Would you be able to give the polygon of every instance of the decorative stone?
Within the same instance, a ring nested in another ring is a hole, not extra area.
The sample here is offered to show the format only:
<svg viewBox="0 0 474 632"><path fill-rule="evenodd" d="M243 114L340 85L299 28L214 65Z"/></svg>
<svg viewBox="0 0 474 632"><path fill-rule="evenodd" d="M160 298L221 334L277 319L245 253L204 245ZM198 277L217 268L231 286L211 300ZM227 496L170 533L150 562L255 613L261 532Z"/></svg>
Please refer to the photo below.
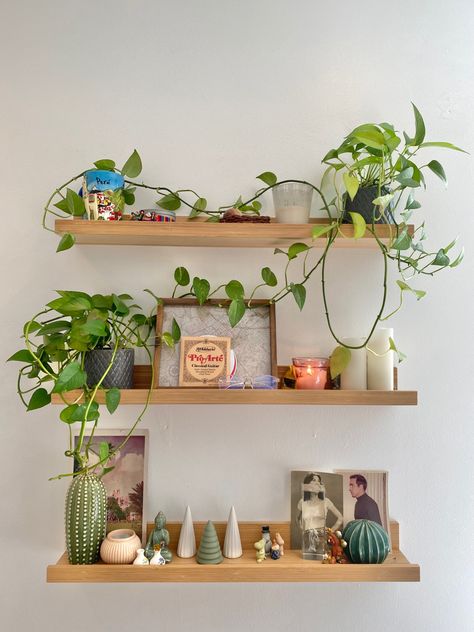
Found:
<svg viewBox="0 0 474 632"><path fill-rule="evenodd" d="M360 519L349 522L344 529L342 536L347 543L347 546L344 551L347 556L353 563L380 564L386 559L389 551L389 540L388 535L384 529L377 523L366 519Z"/></svg>
<svg viewBox="0 0 474 632"><path fill-rule="evenodd" d="M212 522L208 521L203 533L196 559L199 564L220 564L223 560L223 558L219 542L215 528Z"/></svg>
<svg viewBox="0 0 474 632"><path fill-rule="evenodd" d="M101 546L100 551L100 556L103 562L107 564L131 564L135 558L137 550L141 547L141 543L140 539L132 529L117 529L108 533Z"/></svg>
<svg viewBox="0 0 474 632"><path fill-rule="evenodd" d="M242 556L242 548L240 534L234 506L232 506L229 514L226 531L223 550L223 555L227 558L234 559Z"/></svg>
<svg viewBox="0 0 474 632"><path fill-rule="evenodd" d="M187 505L181 528L177 550L178 557L185 558L192 558L196 553L196 542L194 529L190 507Z"/></svg>

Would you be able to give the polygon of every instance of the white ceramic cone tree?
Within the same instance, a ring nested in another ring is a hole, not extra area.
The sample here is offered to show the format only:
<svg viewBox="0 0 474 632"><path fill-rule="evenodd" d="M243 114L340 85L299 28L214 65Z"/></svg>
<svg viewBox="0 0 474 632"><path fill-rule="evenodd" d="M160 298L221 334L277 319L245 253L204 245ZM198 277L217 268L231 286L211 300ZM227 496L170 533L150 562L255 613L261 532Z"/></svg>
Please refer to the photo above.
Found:
<svg viewBox="0 0 474 632"><path fill-rule="evenodd" d="M187 505L181 529L177 550L177 555L182 558L192 558L196 553L196 542L191 512L190 507Z"/></svg>
<svg viewBox="0 0 474 632"><path fill-rule="evenodd" d="M229 515L226 531L223 550L223 555L227 558L238 558L242 556L242 548L239 529L234 506L232 506Z"/></svg>

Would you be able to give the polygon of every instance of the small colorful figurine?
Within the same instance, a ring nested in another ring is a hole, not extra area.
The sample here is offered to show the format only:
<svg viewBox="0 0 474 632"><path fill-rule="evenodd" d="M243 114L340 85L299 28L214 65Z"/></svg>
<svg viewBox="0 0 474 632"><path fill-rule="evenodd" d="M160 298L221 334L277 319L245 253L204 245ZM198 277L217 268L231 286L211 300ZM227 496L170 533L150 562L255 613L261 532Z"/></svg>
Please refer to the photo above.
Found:
<svg viewBox="0 0 474 632"><path fill-rule="evenodd" d="M274 538L273 543L273 544L271 548L271 559L276 560L280 559L280 547Z"/></svg>
<svg viewBox="0 0 474 632"><path fill-rule="evenodd" d="M144 549L140 548L141 549L137 549L137 555L134 561L133 560L133 565L149 565L149 561L145 556L145 554Z"/></svg>
<svg viewBox="0 0 474 632"><path fill-rule="evenodd" d="M270 556L272 547L272 543L271 539L269 526L262 526L261 530L262 532L262 538L264 539L265 543L265 555L266 557Z"/></svg>
<svg viewBox="0 0 474 632"><path fill-rule="evenodd" d="M280 548L279 547L280 552L280 556L283 556L284 554L284 541L279 532L278 531L275 535L275 539L278 544Z"/></svg>
<svg viewBox="0 0 474 632"><path fill-rule="evenodd" d="M343 564L347 563L347 558L343 550L348 545L342 537L342 533L339 531L333 532L331 528L326 528L327 540L329 551L325 554L325 558L323 559L323 563L328 564L334 564L338 563Z"/></svg>
<svg viewBox="0 0 474 632"><path fill-rule="evenodd" d="M165 527L166 525L166 518L163 512L161 511L155 516L155 526L148 539L145 549L145 555L149 560L154 556L155 550L155 546L158 545L162 556L168 563L171 562L172 556L171 551L167 548L170 540L169 533Z"/></svg>
<svg viewBox="0 0 474 632"><path fill-rule="evenodd" d="M266 557L265 552L265 541L262 537L262 539L254 543L254 547L256 550L256 559L257 563L260 563L265 560Z"/></svg>

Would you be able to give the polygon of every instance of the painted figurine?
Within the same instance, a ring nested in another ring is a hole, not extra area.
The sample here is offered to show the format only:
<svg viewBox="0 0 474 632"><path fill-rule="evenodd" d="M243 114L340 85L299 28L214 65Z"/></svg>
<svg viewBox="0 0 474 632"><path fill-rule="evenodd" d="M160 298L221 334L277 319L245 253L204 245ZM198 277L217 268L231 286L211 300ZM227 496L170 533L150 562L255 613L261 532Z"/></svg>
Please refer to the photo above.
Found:
<svg viewBox="0 0 474 632"><path fill-rule="evenodd" d="M262 538L264 539L265 543L265 555L266 557L270 556L271 553L272 543L271 539L269 526L262 526L261 531L262 529Z"/></svg>
<svg viewBox="0 0 474 632"><path fill-rule="evenodd" d="M276 539L273 539L273 544L271 548L271 559L276 560L280 559L280 547L278 543L277 544Z"/></svg>
<svg viewBox="0 0 474 632"><path fill-rule="evenodd" d="M157 565L157 566L166 564L166 560L165 559L161 553L161 549L159 547L155 547L154 555L150 561L150 565Z"/></svg>
<svg viewBox="0 0 474 632"><path fill-rule="evenodd" d="M279 532L278 531L275 535L275 539L280 548L279 547L280 552L280 556L284 556L284 541Z"/></svg>
<svg viewBox="0 0 474 632"><path fill-rule="evenodd" d="M149 565L149 560L145 557L144 550L145 549L137 549L137 555L134 561L133 560L133 565Z"/></svg>
<svg viewBox="0 0 474 632"><path fill-rule="evenodd" d="M257 563L260 563L265 560L266 557L265 552L265 543L267 542L263 538L257 542L254 543L254 547L256 550L256 559Z"/></svg>
<svg viewBox="0 0 474 632"><path fill-rule="evenodd" d="M155 526L148 539L145 549L145 555L149 560L154 556L155 550L155 546L159 546L162 557L164 558L167 563L171 562L172 554L168 547L170 539L169 533L165 527L166 525L166 518L163 512L161 510L155 518Z"/></svg>

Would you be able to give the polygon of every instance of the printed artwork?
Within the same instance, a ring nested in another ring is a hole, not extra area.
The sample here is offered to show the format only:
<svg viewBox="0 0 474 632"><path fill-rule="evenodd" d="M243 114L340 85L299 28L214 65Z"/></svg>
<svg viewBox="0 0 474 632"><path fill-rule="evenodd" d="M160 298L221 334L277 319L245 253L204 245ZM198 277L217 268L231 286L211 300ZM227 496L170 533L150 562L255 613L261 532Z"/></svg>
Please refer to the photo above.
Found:
<svg viewBox="0 0 474 632"><path fill-rule="evenodd" d="M256 306L250 310L246 310L245 314L236 327L231 328L226 310L213 305L196 306L188 305L164 305L162 331L171 331L173 317L178 322L181 329L182 336L203 336L231 337L231 349L235 352L236 364L235 379L247 379L262 375L272 375L270 323L270 312L268 306ZM162 345L159 366L159 387L175 387L179 386L180 343L172 349Z"/></svg>
<svg viewBox="0 0 474 632"><path fill-rule="evenodd" d="M147 441L147 431L138 431L130 438L122 449L108 462L107 467L115 468L103 476L102 480L107 490L107 532L121 528L129 528L134 530L140 538L143 538L143 532L145 525L143 521L144 484ZM110 449L114 448L123 441L126 431L120 430L103 430L94 434L92 445L94 452L98 453L100 443L104 441L110 443ZM77 443L77 435L74 442ZM89 440L86 435L85 440Z"/></svg>

